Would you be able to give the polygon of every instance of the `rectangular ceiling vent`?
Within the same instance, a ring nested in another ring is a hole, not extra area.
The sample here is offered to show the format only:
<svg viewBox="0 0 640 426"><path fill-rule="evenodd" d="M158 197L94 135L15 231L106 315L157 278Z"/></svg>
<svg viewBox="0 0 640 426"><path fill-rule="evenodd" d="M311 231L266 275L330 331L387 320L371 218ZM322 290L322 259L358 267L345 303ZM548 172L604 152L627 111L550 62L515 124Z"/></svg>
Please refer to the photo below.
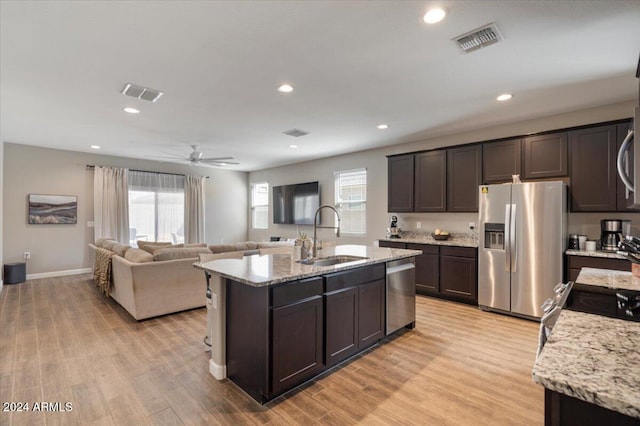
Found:
<svg viewBox="0 0 640 426"><path fill-rule="evenodd" d="M284 132L282 132L286 135L288 135L294 137L300 137L308 134L310 133L299 129L292 129Z"/></svg>
<svg viewBox="0 0 640 426"><path fill-rule="evenodd" d="M465 53L468 53L496 43L503 40L503 38L498 29L495 23L492 23L462 35L453 39L461 50Z"/></svg>
<svg viewBox="0 0 640 426"><path fill-rule="evenodd" d="M129 83L127 83L121 93L125 95L153 102L157 101L163 94L163 92L157 90L139 86Z"/></svg>

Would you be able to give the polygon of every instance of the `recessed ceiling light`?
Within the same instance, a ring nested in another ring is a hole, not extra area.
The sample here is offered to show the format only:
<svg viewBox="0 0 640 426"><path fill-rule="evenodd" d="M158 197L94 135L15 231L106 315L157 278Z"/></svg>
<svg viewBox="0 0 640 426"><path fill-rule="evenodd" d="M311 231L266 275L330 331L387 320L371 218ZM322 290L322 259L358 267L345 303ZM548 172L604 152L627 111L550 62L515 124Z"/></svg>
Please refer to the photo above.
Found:
<svg viewBox="0 0 640 426"><path fill-rule="evenodd" d="M96 145L91 145L90 147L93 149L99 150L100 148L100 146Z"/></svg>
<svg viewBox="0 0 640 426"><path fill-rule="evenodd" d="M293 87L291 85L287 84L283 84L277 88L278 91L282 93L289 93L293 91Z"/></svg>
<svg viewBox="0 0 640 426"><path fill-rule="evenodd" d="M441 21L445 18L446 14L446 10L444 8L436 7L438 8L433 8L427 11L423 18L424 22L428 24L433 24L437 23Z"/></svg>
<svg viewBox="0 0 640 426"><path fill-rule="evenodd" d="M140 112L141 111L135 108L130 107L126 107L125 106L124 111L131 114L139 114Z"/></svg>
<svg viewBox="0 0 640 426"><path fill-rule="evenodd" d="M499 101L505 101L509 100L514 96L511 94L506 93L504 94L498 95L496 99Z"/></svg>
<svg viewBox="0 0 640 426"><path fill-rule="evenodd" d="M381 124L377 126L377 128L382 130L390 128L388 124Z"/></svg>
<svg viewBox="0 0 640 426"><path fill-rule="evenodd" d="M298 148L298 145L294 144L290 144L289 147L289 148L294 149Z"/></svg>

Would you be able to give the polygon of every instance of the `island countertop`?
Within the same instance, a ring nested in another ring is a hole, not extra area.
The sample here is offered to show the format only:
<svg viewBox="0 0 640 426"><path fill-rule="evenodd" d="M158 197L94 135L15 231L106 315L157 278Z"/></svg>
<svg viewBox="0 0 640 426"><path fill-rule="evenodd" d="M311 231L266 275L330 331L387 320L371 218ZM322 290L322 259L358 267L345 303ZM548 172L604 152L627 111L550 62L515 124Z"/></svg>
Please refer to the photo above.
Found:
<svg viewBox="0 0 640 426"><path fill-rule="evenodd" d="M320 266L303 264L295 261L293 257L293 249L291 254L271 254L246 256L240 259L218 259L201 263L194 263L195 267L251 286L260 287L267 286L283 282L297 280L360 267L406 258L414 257L421 254L421 250L413 250L354 245L343 245L334 247L328 247L322 250L318 257L343 256L356 256L366 258L358 260L330 266Z"/></svg>
<svg viewBox="0 0 640 426"><path fill-rule="evenodd" d="M640 419L640 345L640 323L573 311L564 309L560 316L540 355L535 363L532 374L533 380L546 388L635 418Z"/></svg>

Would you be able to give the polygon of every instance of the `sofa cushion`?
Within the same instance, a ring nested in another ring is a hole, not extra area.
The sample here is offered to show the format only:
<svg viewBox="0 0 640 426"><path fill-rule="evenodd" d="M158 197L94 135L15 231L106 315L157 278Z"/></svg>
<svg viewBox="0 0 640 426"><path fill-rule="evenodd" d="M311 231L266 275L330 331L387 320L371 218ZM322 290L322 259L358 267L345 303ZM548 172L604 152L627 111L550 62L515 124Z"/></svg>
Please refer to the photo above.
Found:
<svg viewBox="0 0 640 426"><path fill-rule="evenodd" d="M294 244L293 242L285 241L280 241L278 242L259 242L257 243L258 249L265 248L273 248L280 247L293 246Z"/></svg>
<svg viewBox="0 0 640 426"><path fill-rule="evenodd" d="M221 253L237 251L241 251L243 252L251 250L255 250L259 247L256 242L248 241L246 242L241 242L233 244L218 244L210 245L209 248L213 253Z"/></svg>
<svg viewBox="0 0 640 426"><path fill-rule="evenodd" d="M137 248L131 248L126 251L124 258L130 261L130 262L139 263L153 262L153 255L141 249Z"/></svg>
<svg viewBox="0 0 640 426"><path fill-rule="evenodd" d="M200 253L210 253L209 249L205 247L176 248L173 247L165 247L157 250L153 253L153 257L154 261L158 261L173 260L181 259L198 258Z"/></svg>
<svg viewBox="0 0 640 426"><path fill-rule="evenodd" d="M129 245L121 244L115 241L107 241L103 244L103 248L109 250L122 257L124 257L124 256L126 252L130 247Z"/></svg>
<svg viewBox="0 0 640 426"><path fill-rule="evenodd" d="M103 245L106 241L116 241L111 237L107 237L103 238L98 238L95 242L95 246L98 247L104 248Z"/></svg>
<svg viewBox="0 0 640 426"><path fill-rule="evenodd" d="M170 247L176 248L180 248L185 247L183 248L200 247L207 247L207 244L205 243L192 243L188 244L180 243L179 244L175 244Z"/></svg>
<svg viewBox="0 0 640 426"><path fill-rule="evenodd" d="M160 249L158 248L163 248L172 246L172 242L151 242L139 240L137 243L139 248L146 251L151 254L153 254L155 250Z"/></svg>

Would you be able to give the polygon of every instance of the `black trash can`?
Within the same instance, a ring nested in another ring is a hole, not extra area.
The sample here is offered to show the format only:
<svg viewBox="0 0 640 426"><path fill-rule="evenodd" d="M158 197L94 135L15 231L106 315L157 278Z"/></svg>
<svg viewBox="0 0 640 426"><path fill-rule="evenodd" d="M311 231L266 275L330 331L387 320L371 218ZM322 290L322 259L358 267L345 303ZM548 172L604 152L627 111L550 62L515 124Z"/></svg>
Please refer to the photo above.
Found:
<svg viewBox="0 0 640 426"><path fill-rule="evenodd" d="M16 263L10 263L4 265L4 284L12 284L21 283L26 280L26 263L22 262Z"/></svg>

